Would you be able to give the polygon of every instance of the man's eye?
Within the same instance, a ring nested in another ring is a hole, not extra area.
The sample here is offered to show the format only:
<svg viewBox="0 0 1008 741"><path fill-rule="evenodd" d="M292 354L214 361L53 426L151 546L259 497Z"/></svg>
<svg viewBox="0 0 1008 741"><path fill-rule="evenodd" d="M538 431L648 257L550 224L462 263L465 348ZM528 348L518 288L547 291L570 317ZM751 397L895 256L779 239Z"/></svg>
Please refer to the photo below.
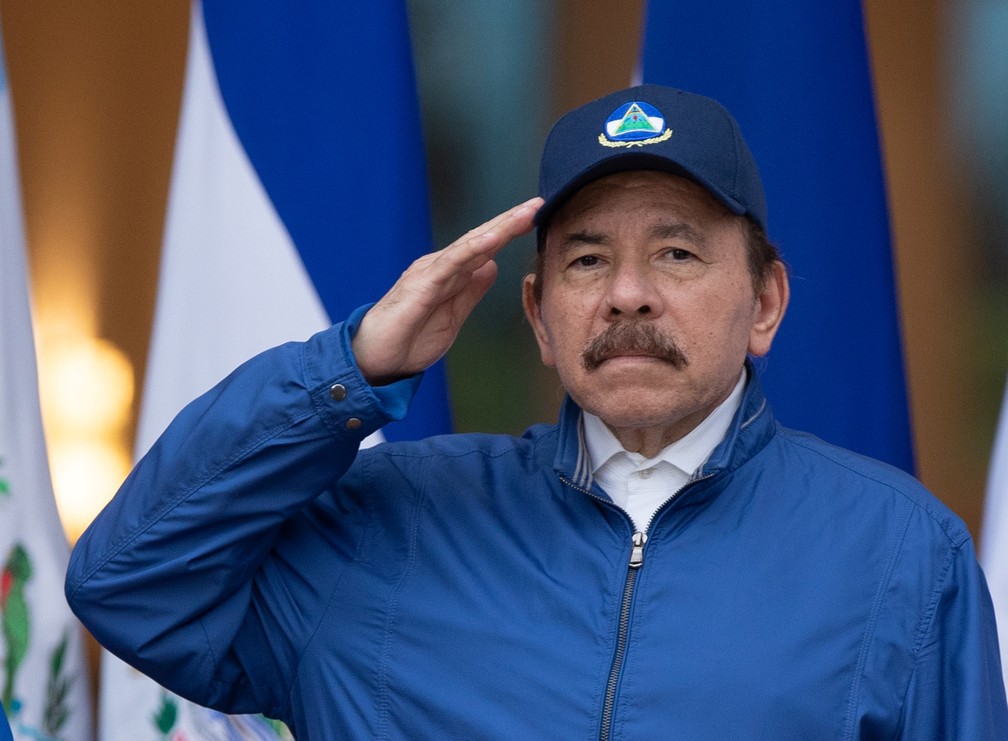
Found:
<svg viewBox="0 0 1008 741"><path fill-rule="evenodd" d="M690 259L693 256L692 253L687 250L679 248L674 248L668 253L673 260L682 261Z"/></svg>
<svg viewBox="0 0 1008 741"><path fill-rule="evenodd" d="M589 267L597 265L599 261L598 256L589 254L590 255L584 255L578 258L574 261L574 265L581 267Z"/></svg>

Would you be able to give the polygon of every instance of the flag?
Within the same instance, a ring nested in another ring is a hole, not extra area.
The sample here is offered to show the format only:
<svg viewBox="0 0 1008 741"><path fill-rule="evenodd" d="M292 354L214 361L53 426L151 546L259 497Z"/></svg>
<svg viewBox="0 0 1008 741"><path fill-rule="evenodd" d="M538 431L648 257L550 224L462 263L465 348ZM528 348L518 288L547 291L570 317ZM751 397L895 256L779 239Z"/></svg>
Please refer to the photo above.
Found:
<svg viewBox="0 0 1008 741"><path fill-rule="evenodd" d="M769 236L780 248L792 271L790 307L769 357L759 364L763 386L781 423L812 432L828 441L912 471L914 467L885 189L860 0L800 3L789 0L725 0L711 4L649 0L646 13L641 70L644 81L687 89L720 100L735 116L762 172L769 210Z"/></svg>
<svg viewBox="0 0 1008 741"><path fill-rule="evenodd" d="M0 699L16 741L34 739L84 740L92 738L91 697L81 629L66 603L62 589L70 551L57 513L48 464L39 403L37 372L32 325L11 96L7 85L3 51L0 45L0 570L0 655L4 656L0 676Z"/></svg>
<svg viewBox="0 0 1008 741"><path fill-rule="evenodd" d="M258 0L242 3L206 0L192 4L188 59L164 239L157 303L137 434L136 455L142 455L180 408L255 353L286 341L303 339L345 317L356 307L379 299L414 259L432 248L425 164L407 14L403 0L350 3L313 2L280 4ZM258 717L226 717L181 701L107 654L104 659L101 714L102 740L275 738L285 730ZM445 378L441 364L428 371L408 418L382 430L389 439L419 437L450 430Z"/></svg>
<svg viewBox="0 0 1008 741"><path fill-rule="evenodd" d="M981 549L981 565L985 573L994 604L998 627L998 634L1005 685L1008 686L1008 388L1006 388L991 458L980 543Z"/></svg>

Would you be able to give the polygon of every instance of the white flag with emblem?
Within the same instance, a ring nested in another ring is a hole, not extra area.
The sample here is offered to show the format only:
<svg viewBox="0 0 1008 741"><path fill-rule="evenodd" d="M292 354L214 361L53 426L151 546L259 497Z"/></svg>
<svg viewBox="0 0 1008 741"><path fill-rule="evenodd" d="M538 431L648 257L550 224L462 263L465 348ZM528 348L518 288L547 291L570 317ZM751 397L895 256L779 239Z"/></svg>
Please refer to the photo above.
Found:
<svg viewBox="0 0 1008 741"><path fill-rule="evenodd" d="M41 420L31 314L11 99L0 46L0 569L0 620L2 627L0 634L0 697L16 741L84 741L92 738L89 680L82 647L82 632L64 599L63 586L69 549L56 511Z"/></svg>

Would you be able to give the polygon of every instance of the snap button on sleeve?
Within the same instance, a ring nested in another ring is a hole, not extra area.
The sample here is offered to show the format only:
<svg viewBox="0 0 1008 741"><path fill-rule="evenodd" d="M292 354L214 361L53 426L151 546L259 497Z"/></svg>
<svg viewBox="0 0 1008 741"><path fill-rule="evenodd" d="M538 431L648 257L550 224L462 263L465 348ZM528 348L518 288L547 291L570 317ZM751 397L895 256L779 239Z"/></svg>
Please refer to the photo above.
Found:
<svg viewBox="0 0 1008 741"><path fill-rule="evenodd" d="M345 425L346 429L351 430L355 430L361 428L362 422L359 418L353 417L346 421Z"/></svg>
<svg viewBox="0 0 1008 741"><path fill-rule="evenodd" d="M330 397L335 401L342 401L347 396L347 391L344 385L338 383L331 386L329 391Z"/></svg>

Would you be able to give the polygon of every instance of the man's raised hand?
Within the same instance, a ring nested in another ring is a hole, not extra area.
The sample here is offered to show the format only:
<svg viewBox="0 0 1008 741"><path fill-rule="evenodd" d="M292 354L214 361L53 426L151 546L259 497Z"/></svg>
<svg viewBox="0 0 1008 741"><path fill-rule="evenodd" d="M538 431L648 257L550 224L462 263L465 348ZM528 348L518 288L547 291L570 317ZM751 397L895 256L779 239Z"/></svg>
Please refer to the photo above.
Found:
<svg viewBox="0 0 1008 741"><path fill-rule="evenodd" d="M366 313L352 341L352 348L359 368L370 385L382 385L423 371L443 356L454 342L465 320L493 283L498 272L494 256L513 239L532 230L532 220L543 200L537 197L514 207L467 233L447 247L419 258L402 275L385 296Z"/></svg>

